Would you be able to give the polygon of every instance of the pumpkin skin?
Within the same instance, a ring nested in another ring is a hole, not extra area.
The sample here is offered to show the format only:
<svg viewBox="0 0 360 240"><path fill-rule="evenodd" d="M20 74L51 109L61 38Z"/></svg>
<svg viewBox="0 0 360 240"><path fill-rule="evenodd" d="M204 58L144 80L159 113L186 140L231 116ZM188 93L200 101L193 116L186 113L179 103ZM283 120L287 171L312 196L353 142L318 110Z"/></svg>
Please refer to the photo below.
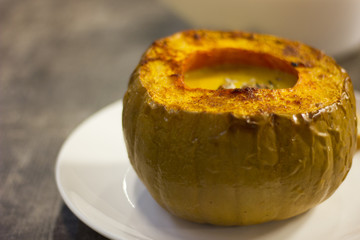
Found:
<svg viewBox="0 0 360 240"><path fill-rule="evenodd" d="M355 99L350 77L334 60L323 53L306 45L272 36L239 32L227 32L200 30L192 30L178 33L166 38L155 41L145 53L132 75L123 102L123 131L130 161L137 174L155 200L165 209L175 215L194 222L221 225L246 225L290 218L307 211L330 197L343 181L350 169L357 142L357 125ZM298 81L294 87L285 89L220 89L216 90L190 89L184 83L184 73L189 70L224 63L243 63L274 68L297 75Z"/></svg>

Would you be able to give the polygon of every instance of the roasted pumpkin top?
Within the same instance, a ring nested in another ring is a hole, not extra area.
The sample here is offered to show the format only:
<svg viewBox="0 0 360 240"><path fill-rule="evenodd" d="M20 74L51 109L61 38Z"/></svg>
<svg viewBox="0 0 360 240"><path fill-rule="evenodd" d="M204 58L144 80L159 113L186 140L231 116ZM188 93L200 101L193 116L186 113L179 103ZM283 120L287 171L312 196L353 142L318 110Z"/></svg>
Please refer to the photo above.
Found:
<svg viewBox="0 0 360 240"><path fill-rule="evenodd" d="M298 114L312 112L328 107L342 98L344 93L345 82L350 80L348 74L333 59L322 52L298 42L283 39L273 36L233 31L228 32L201 30L191 30L189 31L181 32L154 42L143 56L136 72L142 85L147 91L149 96L148 101L165 106L169 110L182 110L192 112L201 112L220 113L229 112L236 116L251 116L259 114ZM296 75L298 80L294 87L282 89L268 89L248 88L222 89L212 90L187 87L184 82L184 75L187 71L203 67L207 67L225 63L234 64L247 64L272 68Z"/></svg>

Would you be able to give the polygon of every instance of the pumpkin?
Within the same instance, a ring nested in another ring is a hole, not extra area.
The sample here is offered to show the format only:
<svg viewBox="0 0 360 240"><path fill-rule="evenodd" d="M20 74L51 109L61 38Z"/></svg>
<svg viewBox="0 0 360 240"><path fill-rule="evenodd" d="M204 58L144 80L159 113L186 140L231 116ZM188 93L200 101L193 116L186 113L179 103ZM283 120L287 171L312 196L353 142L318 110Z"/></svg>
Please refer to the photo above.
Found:
<svg viewBox="0 0 360 240"><path fill-rule="evenodd" d="M357 144L357 124L354 92L350 77L333 59L322 52L301 43L267 35L233 31L189 30L155 41L144 54L132 75L123 102L123 131L130 161L138 176L157 203L173 215L195 222L219 225L246 225L290 218L305 212L330 197L344 180L351 167L352 160ZM274 89L251 87L229 89L225 88L209 89L189 87L184 80L186 73L200 69L216 67L223 64L246 65L278 70L294 76L297 80L293 87Z"/></svg>

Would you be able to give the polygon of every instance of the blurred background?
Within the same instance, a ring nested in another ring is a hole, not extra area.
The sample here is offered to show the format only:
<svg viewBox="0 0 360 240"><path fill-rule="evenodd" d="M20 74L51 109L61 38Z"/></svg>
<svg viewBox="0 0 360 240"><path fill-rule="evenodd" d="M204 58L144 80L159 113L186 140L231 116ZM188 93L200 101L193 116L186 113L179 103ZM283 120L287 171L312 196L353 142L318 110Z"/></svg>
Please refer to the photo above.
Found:
<svg viewBox="0 0 360 240"><path fill-rule="evenodd" d="M0 0L0 239L105 239L77 219L64 204L56 188L54 177L54 168L57 155L63 142L75 127L98 110L115 101L121 99L125 91L130 74L137 64L141 55L154 40L181 30L197 27L209 27L188 17L184 11L173 10L173 4L149 0ZM342 54L337 51L335 56L338 61L349 73L356 89L360 91L360 49L353 44L358 40L354 34L351 39L352 45ZM258 25L252 25L246 30L269 31ZM199 12L203 6L206 11L206 6L198 4L196 8ZM214 15L210 19L227 17L222 15ZM236 24L228 27L236 28Z"/></svg>

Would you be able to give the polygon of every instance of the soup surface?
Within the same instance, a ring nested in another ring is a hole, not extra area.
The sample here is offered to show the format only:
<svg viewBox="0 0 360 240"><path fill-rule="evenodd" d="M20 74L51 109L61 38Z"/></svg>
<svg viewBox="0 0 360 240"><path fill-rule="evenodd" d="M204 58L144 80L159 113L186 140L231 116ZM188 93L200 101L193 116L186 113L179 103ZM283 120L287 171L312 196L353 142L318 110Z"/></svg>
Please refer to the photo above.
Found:
<svg viewBox="0 0 360 240"><path fill-rule="evenodd" d="M248 65L236 65L224 64L210 67L206 67L189 71L185 73L184 84L191 88L199 88L213 90L221 88L229 89L250 87L253 88L272 89L291 88L296 84L297 78L295 75L278 70L264 67Z"/></svg>

